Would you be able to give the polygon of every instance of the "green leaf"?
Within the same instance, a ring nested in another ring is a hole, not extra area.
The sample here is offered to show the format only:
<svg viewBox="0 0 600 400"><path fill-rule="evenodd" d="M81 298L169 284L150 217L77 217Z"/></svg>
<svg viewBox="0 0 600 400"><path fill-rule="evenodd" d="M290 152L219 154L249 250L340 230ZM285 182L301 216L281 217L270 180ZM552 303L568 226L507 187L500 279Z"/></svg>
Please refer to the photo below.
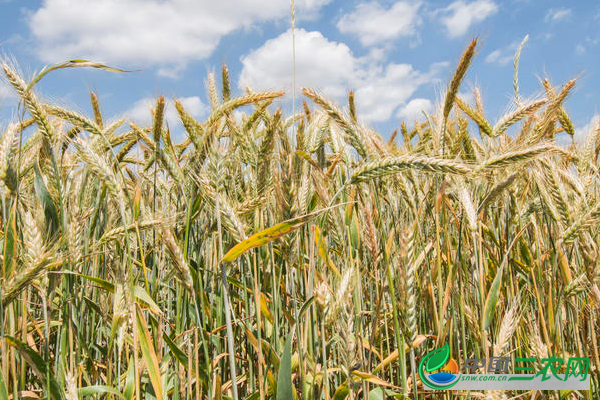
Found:
<svg viewBox="0 0 600 400"><path fill-rule="evenodd" d="M436 370L446 364L447 359L448 360L450 353L449 345L446 343L445 345L438 349L432 352L427 355L428 358L426 364L426 371L429 372Z"/></svg>
<svg viewBox="0 0 600 400"><path fill-rule="evenodd" d="M92 385L94 386L89 386L78 389L78 396L81 397L91 396L101 394L112 394L117 396L122 399L124 399L123 394L116 389L112 387L104 385Z"/></svg>
<svg viewBox="0 0 600 400"><path fill-rule="evenodd" d="M360 248L360 232L361 230L356 212L353 212L349 224L349 232L350 240L352 248L358 251Z"/></svg>
<svg viewBox="0 0 600 400"><path fill-rule="evenodd" d="M133 293L135 298L147 306L149 309L157 314L163 314L160 308L146 291L146 290L139 286L134 286ZM103 289L113 294L115 289L114 284L100 278L85 275L81 274L75 274L75 275L88 280L96 284Z"/></svg>
<svg viewBox="0 0 600 400"><path fill-rule="evenodd" d="M381 387L377 387L373 389L369 392L368 400L384 400L385 398L383 389Z"/></svg>
<svg viewBox="0 0 600 400"><path fill-rule="evenodd" d="M139 342L142 353L148 372L153 389L157 400L163 400L162 394L163 394L161 382L160 369L157 356L155 351L153 342L145 319L138 304L136 307L136 324Z"/></svg>
<svg viewBox="0 0 600 400"><path fill-rule="evenodd" d="M0 400L9 400L7 388L6 387L4 381L2 377L2 373L0 373Z"/></svg>
<svg viewBox="0 0 600 400"><path fill-rule="evenodd" d="M78 59L74 59L64 62L44 67L32 80L29 84L26 89L28 91L47 74L52 71L60 69L82 67L87 67L100 69L112 72L124 73L127 72L133 72L130 70L125 70L112 67L99 63L88 61L90 60Z"/></svg>
<svg viewBox="0 0 600 400"><path fill-rule="evenodd" d="M182 366L187 370L188 368L188 358L184 352L174 343L168 335L164 334L162 338L166 341L165 342L171 351L175 359L179 361Z"/></svg>
<svg viewBox="0 0 600 400"><path fill-rule="evenodd" d="M35 172L34 186L35 192L42 205L44 210L45 220L47 227L47 233L51 236L55 233L59 225L59 219L57 209L47 188L39 170L37 163L34 163L33 167Z"/></svg>
<svg viewBox="0 0 600 400"><path fill-rule="evenodd" d="M501 285L504 266L504 262L498 270L487 295L484 307L483 330L488 329L492 322L498 298L499 290Z"/></svg>
<svg viewBox="0 0 600 400"><path fill-rule="evenodd" d="M165 334L163 338L165 342L171 351L172 355L185 369L189 371L188 357L177 345L169 336ZM208 376L204 368L199 368L199 378L205 382L208 382Z"/></svg>
<svg viewBox="0 0 600 400"><path fill-rule="evenodd" d="M130 358L127 371L127 375L124 388L123 393L125 400L130 400L133 398L134 390L135 377L134 372L134 367L133 358Z"/></svg>
<svg viewBox="0 0 600 400"><path fill-rule="evenodd" d="M337 388L332 399L333 400L343 400L348 396L349 392L348 386L344 383Z"/></svg>
<svg viewBox="0 0 600 400"><path fill-rule="evenodd" d="M369 392L369 400L385 400L385 399L390 397L401 396L401 394L389 389L385 389L381 387L376 387Z"/></svg>
<svg viewBox="0 0 600 400"><path fill-rule="evenodd" d="M313 296L306 300L305 302L302 306L299 312L298 318L301 318L308 310L311 305L315 300L315 296Z"/></svg>
<svg viewBox="0 0 600 400"><path fill-rule="evenodd" d="M146 304L149 308L151 310L157 314L161 315L162 312L159 306L158 306L147 292L146 290L139 286L134 286L133 292L135 297L142 302Z"/></svg>
<svg viewBox="0 0 600 400"><path fill-rule="evenodd" d="M258 391L256 391L247 396L244 400L256 400L260 398L260 392Z"/></svg>
<svg viewBox="0 0 600 400"><path fill-rule="evenodd" d="M284 348L279 367L277 382L276 400L293 400L291 373L291 344L293 337L294 331L291 330L285 343Z"/></svg>
<svg viewBox="0 0 600 400"><path fill-rule="evenodd" d="M114 293L114 285L111 283L107 281L100 278L85 275L81 274L75 274L78 276L91 281L96 284L103 289L111 293Z"/></svg>
<svg viewBox="0 0 600 400"><path fill-rule="evenodd" d="M21 356L31 367L38 377L39 381L43 384L49 392L50 397L55 400L63 400L65 397L63 389L55 380L53 372L49 369L48 365L43 358L26 344L13 337L5 336L6 343L15 348ZM49 382L50 387L46 387Z"/></svg>
<svg viewBox="0 0 600 400"><path fill-rule="evenodd" d="M4 258L3 271L3 275L6 279L11 275L14 262L15 258L16 242L15 238L16 236L16 201L11 210L5 230L4 241L4 248L3 252Z"/></svg>
<svg viewBox="0 0 600 400"><path fill-rule="evenodd" d="M504 269L508 263L509 257L513 247L530 224L527 224L517 233L508 247L500 266L492 283L492 285L486 297L483 313L483 319L482 324L484 330L488 329L491 324L498 299L499 290L502 282L502 278Z"/></svg>

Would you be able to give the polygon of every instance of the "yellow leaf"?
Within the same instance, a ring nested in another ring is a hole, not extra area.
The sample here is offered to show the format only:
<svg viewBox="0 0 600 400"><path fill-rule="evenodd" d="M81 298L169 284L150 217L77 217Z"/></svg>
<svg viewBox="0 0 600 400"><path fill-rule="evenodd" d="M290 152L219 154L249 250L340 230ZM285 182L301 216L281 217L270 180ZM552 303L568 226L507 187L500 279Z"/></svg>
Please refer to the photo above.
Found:
<svg viewBox="0 0 600 400"><path fill-rule="evenodd" d="M150 380L154 390L155 394L157 400L161 400L163 399L159 364L152 339L150 335L146 321L142 313L140 306L136 303L136 324L138 332L139 341L145 363L146 363Z"/></svg>
<svg viewBox="0 0 600 400"><path fill-rule="evenodd" d="M261 292L260 295L260 305L262 314L263 314L272 325L273 322L273 318L271 313L268 307L267 300L267 299L263 292Z"/></svg>
<svg viewBox="0 0 600 400"><path fill-rule="evenodd" d="M399 357L398 348L391 353L378 365L373 369L373 373L377 373ZM419 334L415 339L412 345L413 348L416 348L424 342L428 338L434 338L432 339L438 338L434 335L425 335ZM405 343L404 351L407 352L409 351L409 346Z"/></svg>
<svg viewBox="0 0 600 400"><path fill-rule="evenodd" d="M376 385L388 387L393 388L399 388L379 378L378 377L367 372L364 372L356 370L351 372L353 373L352 374L360 378Z"/></svg>
<svg viewBox="0 0 600 400"><path fill-rule="evenodd" d="M341 274L338 269L332 261L328 254L328 249L324 241L322 233L318 226L314 226L314 239L317 246L318 252L320 256L323 260L330 268L334 272L337 277L341 279Z"/></svg>
<svg viewBox="0 0 600 400"><path fill-rule="evenodd" d="M221 262L231 262L248 250L265 244L275 240L286 234L291 232L297 229L319 214L337 206L347 204L346 203L322 209L318 211L299 217L288 220L263 230L248 238L242 241L230 249L224 256Z"/></svg>

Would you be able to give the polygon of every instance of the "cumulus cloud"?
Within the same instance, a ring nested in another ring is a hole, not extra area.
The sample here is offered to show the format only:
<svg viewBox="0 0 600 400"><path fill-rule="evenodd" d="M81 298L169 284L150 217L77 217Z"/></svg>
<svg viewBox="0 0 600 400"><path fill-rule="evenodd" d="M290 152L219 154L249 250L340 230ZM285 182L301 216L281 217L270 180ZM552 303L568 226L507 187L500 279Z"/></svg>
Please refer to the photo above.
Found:
<svg viewBox="0 0 600 400"><path fill-rule="evenodd" d="M290 10L288 0L268 0L242 1L233 6L230 2L203 0L45 0L41 7L28 16L28 25L38 45L36 50L39 57L46 62L55 62L73 58L84 58L136 67L158 66L162 75L173 76L191 61L205 59L214 51L223 36L242 28L249 28L260 22L277 20L288 17ZM299 16L315 12L331 0L297 0L296 4Z"/></svg>
<svg viewBox="0 0 600 400"><path fill-rule="evenodd" d="M466 103L472 106L473 107L475 107L475 96L473 91L463 92L459 91L458 96L458 97Z"/></svg>
<svg viewBox="0 0 600 400"><path fill-rule="evenodd" d="M296 78L298 87L311 87L334 99L341 100L346 96L349 89L354 89L357 109L363 120L370 122L387 121L400 105L404 104L420 86L437 81L441 71L449 65L445 62L432 64L427 71L417 71L409 64L386 63L381 59L354 56L346 44L328 40L318 31L311 32L300 29L296 31ZM241 58L242 68L238 84L241 89L247 86L255 90L264 90L284 88L291 92L291 32L287 31L281 35L264 43L261 47Z"/></svg>
<svg viewBox="0 0 600 400"><path fill-rule="evenodd" d="M449 36L454 37L458 37L463 35L468 31L471 26L484 20L498 11L498 7L492 0L478 0L468 3L461 0L452 2L448 7L437 11L442 15L441 21L448 31Z"/></svg>
<svg viewBox="0 0 600 400"><path fill-rule="evenodd" d="M320 32L315 31L309 32L299 28L296 32L296 70L298 86L316 87L324 91L330 96L339 97L346 93L348 83L354 80L357 73L356 69L358 61L353 55L349 47L345 44L327 40ZM290 30L275 38L268 40L259 48L242 57L242 70L240 76L240 89L248 85L254 89L278 89L284 87L289 91L291 87L291 79L292 41Z"/></svg>
<svg viewBox="0 0 600 400"><path fill-rule="evenodd" d="M12 98L16 96L13 90L4 81L0 80L0 101L10 98Z"/></svg>
<svg viewBox="0 0 600 400"><path fill-rule="evenodd" d="M552 8L547 11L545 18L545 22L558 22L567 18L571 16L572 12L571 9L565 8Z"/></svg>
<svg viewBox="0 0 600 400"><path fill-rule="evenodd" d="M399 119L405 121L409 124L416 120L420 120L424 117L423 112L431 113L433 109L433 103L429 99L423 98L416 98L411 100L406 104L401 107L396 114Z"/></svg>
<svg viewBox="0 0 600 400"><path fill-rule="evenodd" d="M128 110L124 113L123 117L138 124L144 125L148 125L152 123L152 116L151 111L156 105L156 99L148 97L139 100ZM188 113L195 117L200 117L208 111L208 106L204 104L198 96L177 98L177 100L181 103ZM165 99L165 122L172 128L181 126L180 119L172 99Z"/></svg>
<svg viewBox="0 0 600 400"><path fill-rule="evenodd" d="M575 129L574 140L579 143L584 143L588 135L595 129L600 129L600 114L592 117L588 124L582 127Z"/></svg>
<svg viewBox="0 0 600 400"><path fill-rule="evenodd" d="M486 56L485 61L486 63L490 63L497 64L503 66L513 61L515 53L519 46L520 42L518 41L514 41L507 46L500 48L496 49Z"/></svg>
<svg viewBox="0 0 600 400"><path fill-rule="evenodd" d="M352 34L358 37L360 41L363 45L367 46L401 37L406 37L415 35L418 27L421 22L418 12L423 3L419 1L398 1L389 8L385 8L377 2L359 3L351 13L343 15L337 23L337 27L340 32Z"/></svg>
<svg viewBox="0 0 600 400"><path fill-rule="evenodd" d="M18 103L19 97L13 88L7 83L0 78L0 114L6 117L16 110L15 107Z"/></svg>

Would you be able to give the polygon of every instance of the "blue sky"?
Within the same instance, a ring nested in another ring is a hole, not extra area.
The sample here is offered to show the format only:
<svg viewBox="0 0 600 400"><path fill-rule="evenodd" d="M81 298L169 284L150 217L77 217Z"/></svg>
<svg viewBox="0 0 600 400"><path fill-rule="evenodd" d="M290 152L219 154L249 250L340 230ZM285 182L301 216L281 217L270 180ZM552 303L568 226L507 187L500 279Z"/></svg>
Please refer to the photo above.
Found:
<svg viewBox="0 0 600 400"><path fill-rule="evenodd" d="M481 39L479 49L461 90L461 96L472 102L472 88L480 88L488 118L493 122L510 107L512 99L512 59L518 45L527 34L529 39L522 53L519 76L522 96L535 97L542 93L539 79L547 76L555 86L578 76L578 82L566 105L581 138L593 124L595 115L600 111L600 2L596 1L488 0L424 1L296 0L296 53L297 85L315 88L345 107L348 89L355 90L359 118L386 137L405 119L410 121L421 116L421 110L432 111L464 48L475 35ZM59 0L34 1L0 0L0 53L14 58L27 76L47 64L74 58L83 58L141 71L125 74L113 74L96 70L71 70L55 72L42 80L37 90L47 99L89 113L88 90L97 91L105 117L125 117L143 123L149 120L148 104L158 95L180 99L190 112L199 118L207 115L206 77L211 70L219 76L221 63L229 66L234 91L241 94L247 86L254 90L291 89L291 56L290 5L287 0L222 1L188 0ZM5 125L16 101L10 91L0 81L0 125ZM173 127L178 126L172 105L167 114ZM289 108L289 102L282 101L280 105Z"/></svg>

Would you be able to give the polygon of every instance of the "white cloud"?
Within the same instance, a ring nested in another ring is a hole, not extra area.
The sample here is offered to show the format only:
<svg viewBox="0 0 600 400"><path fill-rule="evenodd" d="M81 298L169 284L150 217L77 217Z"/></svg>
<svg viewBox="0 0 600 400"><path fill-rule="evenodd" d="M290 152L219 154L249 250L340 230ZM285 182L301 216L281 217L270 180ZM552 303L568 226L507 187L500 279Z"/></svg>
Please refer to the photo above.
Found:
<svg viewBox="0 0 600 400"><path fill-rule="evenodd" d="M172 75L186 66L188 62L207 58L215 49L223 36L242 28L248 29L258 23L283 19L289 16L290 11L289 0L271 0L237 1L234 7L229 1L191 0L46 0L40 8L28 16L28 25L37 41L37 54L44 62L55 62L75 58L83 58L135 67L159 66L162 75ZM297 15L313 14L331 0L297 0Z"/></svg>
<svg viewBox="0 0 600 400"><path fill-rule="evenodd" d="M15 97L15 94L13 89L7 84L4 81L0 80L0 100L2 100L10 98Z"/></svg>
<svg viewBox="0 0 600 400"><path fill-rule="evenodd" d="M383 60L369 57L355 57L346 44L330 41L317 31L308 32L300 28L296 33L296 73L297 87L308 87L318 90L328 97L337 100L342 100L350 89L354 90L358 113L363 120L371 122L388 120L397 108L408 100L420 86L434 82L443 68L447 68L448 63L435 63L425 72L417 71L409 64L384 63ZM291 92L291 32L287 31L276 38L267 41L261 47L241 58L242 68L238 84L241 89L247 86L255 90L284 89Z"/></svg>
<svg viewBox="0 0 600 400"><path fill-rule="evenodd" d="M583 55L584 54L586 50L584 46L581 44L577 44L577 46L575 48L575 54L579 55Z"/></svg>
<svg viewBox="0 0 600 400"><path fill-rule="evenodd" d="M362 44L367 46L401 37L415 36L417 28L421 22L418 12L422 4L420 1L398 1L389 8L385 8L376 2L363 3L359 3L355 9L351 13L343 15L337 24L338 30L343 33L349 33L357 36Z"/></svg>
<svg viewBox="0 0 600 400"><path fill-rule="evenodd" d="M296 62L297 86L316 87L331 96L339 97L345 94L349 83L355 79L357 61L347 45L327 40L319 31L308 32L299 28L296 32ZM291 63L292 57L291 34L289 30L279 36L267 41L259 48L242 57L242 70L240 76L240 89L248 85L253 89L279 89L284 88L290 91L292 80L292 68Z"/></svg>
<svg viewBox="0 0 600 400"><path fill-rule="evenodd" d="M366 121L384 121L389 119L398 106L407 101L421 85L440 81L436 78L443 68L447 67L448 63L441 63L433 64L427 72L416 71L410 64L396 64L390 63L385 68L385 72L382 76L382 68L376 67L367 72L366 79L357 81L356 99L357 109Z"/></svg>
<svg viewBox="0 0 600 400"><path fill-rule="evenodd" d="M488 55L484 60L488 63L498 63L502 65L503 65L507 64L510 60L510 56L502 53L501 49L496 49Z"/></svg>
<svg viewBox="0 0 600 400"><path fill-rule="evenodd" d="M584 143L588 135L595 129L599 129L600 119L600 114L592 117L588 124L580 128L576 128L575 131L574 140L579 143Z"/></svg>
<svg viewBox="0 0 600 400"><path fill-rule="evenodd" d="M396 115L399 119L408 123L409 124L413 123L416 120L420 120L424 117L423 112L431 113L433 109L433 103L429 99L421 98L416 98L411 100L406 104L399 109Z"/></svg>
<svg viewBox="0 0 600 400"><path fill-rule="evenodd" d="M123 117L140 125L150 125L152 122L152 115L151 111L156 105L156 99L148 97L139 100L128 110L124 113ZM195 117L200 117L208 111L208 106L204 104L198 96L193 96L189 97L183 97L177 99L189 114ZM172 100L170 99L165 99L165 120L171 129L181 126L180 118Z"/></svg>
<svg viewBox="0 0 600 400"><path fill-rule="evenodd" d="M464 92L460 92L459 90L458 97L465 102L473 107L475 106L475 96L473 91Z"/></svg>
<svg viewBox="0 0 600 400"><path fill-rule="evenodd" d="M514 56L519 46L520 42L518 41L514 41L507 46L500 48L496 49L486 56L485 61L487 63L493 63L498 64L502 66L506 65L514 60Z"/></svg>
<svg viewBox="0 0 600 400"><path fill-rule="evenodd" d="M545 18L545 22L557 22L565 19L566 18L570 17L572 13L571 9L565 8L552 8L547 11Z"/></svg>
<svg viewBox="0 0 600 400"><path fill-rule="evenodd" d="M0 113L5 111L8 109L14 107L18 103L19 97L15 91L10 85L0 78Z"/></svg>
<svg viewBox="0 0 600 400"><path fill-rule="evenodd" d="M482 21L498 11L498 7L492 0L477 0L469 3L459 0L452 3L444 9L437 11L443 15L441 20L451 37L458 37L464 35L472 25Z"/></svg>

